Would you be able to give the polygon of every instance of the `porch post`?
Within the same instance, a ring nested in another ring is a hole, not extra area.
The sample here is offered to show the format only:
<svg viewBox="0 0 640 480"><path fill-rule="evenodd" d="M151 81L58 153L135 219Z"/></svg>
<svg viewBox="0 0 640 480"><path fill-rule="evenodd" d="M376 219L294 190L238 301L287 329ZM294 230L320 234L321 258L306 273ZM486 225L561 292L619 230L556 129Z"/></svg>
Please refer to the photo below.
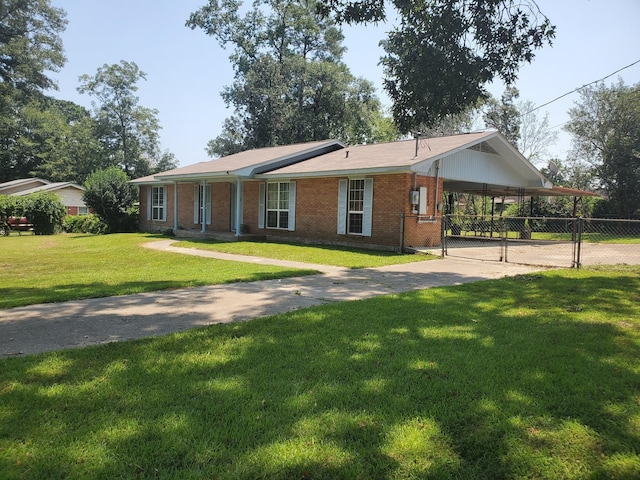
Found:
<svg viewBox="0 0 640 480"><path fill-rule="evenodd" d="M174 196L173 200L174 212L173 218L174 222L173 228L174 232L178 229L178 181L174 181Z"/></svg>
<svg viewBox="0 0 640 480"><path fill-rule="evenodd" d="M206 198L207 200L206 191L206 180L202 180L202 196L200 200L201 200L201 213L202 211L201 220L201 232L204 233L206 232L206 213L207 215L206 206Z"/></svg>
<svg viewBox="0 0 640 480"><path fill-rule="evenodd" d="M236 200L235 204L236 209L235 213L236 225L236 229L235 234L237 238L241 236L242 214L242 180L238 176L236 186Z"/></svg>

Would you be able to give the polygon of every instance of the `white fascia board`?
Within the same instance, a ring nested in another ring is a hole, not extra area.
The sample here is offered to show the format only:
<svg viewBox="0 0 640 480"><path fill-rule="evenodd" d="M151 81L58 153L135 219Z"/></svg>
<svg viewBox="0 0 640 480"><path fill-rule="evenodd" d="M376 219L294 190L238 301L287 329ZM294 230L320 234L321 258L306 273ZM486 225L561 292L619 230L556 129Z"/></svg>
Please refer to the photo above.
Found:
<svg viewBox="0 0 640 480"><path fill-rule="evenodd" d="M131 180L129 183L135 186L165 185L169 183L173 183L173 181L169 180L165 180L164 178L162 179L158 179L142 181Z"/></svg>
<svg viewBox="0 0 640 480"><path fill-rule="evenodd" d="M280 174L274 173L257 174L254 179L263 179L267 180L272 179L285 179L331 177L347 177L379 174L402 173L407 173L411 171L409 165L404 168L392 167L364 168L362 169L338 170L315 172L289 173Z"/></svg>
<svg viewBox="0 0 640 480"><path fill-rule="evenodd" d="M239 176L236 171L222 171L220 172L211 172L195 174L181 175L170 175L162 176L159 180L156 176L157 181L163 181L165 180L173 182L174 181L191 183L192 182L200 182L203 180L220 181L224 181L228 179L235 179Z"/></svg>
<svg viewBox="0 0 640 480"><path fill-rule="evenodd" d="M437 157L422 161L412 165L410 169L411 172L420 174L428 177L429 171L435 162L447 156L448 155L439 155Z"/></svg>

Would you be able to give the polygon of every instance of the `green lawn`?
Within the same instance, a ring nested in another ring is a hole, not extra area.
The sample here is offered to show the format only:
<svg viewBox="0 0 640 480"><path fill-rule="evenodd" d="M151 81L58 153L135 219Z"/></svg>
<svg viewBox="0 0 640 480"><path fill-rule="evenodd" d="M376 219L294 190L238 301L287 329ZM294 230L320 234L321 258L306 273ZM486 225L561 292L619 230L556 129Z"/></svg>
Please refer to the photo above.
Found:
<svg viewBox="0 0 640 480"><path fill-rule="evenodd" d="M616 234L586 233L582 233L582 241L586 243L628 244L640 244L640 236ZM572 233L544 232L539 232L533 231L531 234L531 240L554 241L563 241L568 242L572 241ZM482 235L478 234L478 236L499 240L502 233L494 231L491 236L486 232ZM521 232L510 231L506 233L508 239L521 239ZM462 236L474 236L472 231L464 231ZM452 231L448 230L446 234L450 235Z"/></svg>
<svg viewBox="0 0 640 480"><path fill-rule="evenodd" d="M181 247L204 249L234 254L258 256L259 257L302 262L325 265L330 265L349 268L369 268L428 260L437 257L415 254L401 254L390 252L328 246L315 246L288 244L284 243L242 241L236 242L220 242L212 240L190 240L177 242L173 245Z"/></svg>
<svg viewBox="0 0 640 480"><path fill-rule="evenodd" d="M624 244L640 244L640 236L634 236L615 234L587 233L582 233L582 241L588 243ZM571 241L572 237L571 233L556 233L532 232L532 238L540 240L567 241Z"/></svg>
<svg viewBox="0 0 640 480"><path fill-rule="evenodd" d="M0 309L39 303L137 293L170 288L178 288L243 281L250 281L303 275L317 272L313 271L217 260L149 250L142 247L142 243L153 241L163 237L143 234L96 235L12 236L0 238Z"/></svg>
<svg viewBox="0 0 640 480"><path fill-rule="evenodd" d="M156 338L0 361L0 470L3 479L100 478L339 479L623 479L640 478L640 268L634 267L556 271L313 308L239 324L219 325Z"/></svg>

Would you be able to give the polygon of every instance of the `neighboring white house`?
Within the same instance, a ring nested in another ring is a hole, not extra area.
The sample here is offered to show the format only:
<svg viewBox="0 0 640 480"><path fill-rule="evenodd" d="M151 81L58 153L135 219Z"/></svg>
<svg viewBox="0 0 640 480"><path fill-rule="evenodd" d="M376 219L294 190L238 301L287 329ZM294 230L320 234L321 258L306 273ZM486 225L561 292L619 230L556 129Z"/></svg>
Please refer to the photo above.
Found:
<svg viewBox="0 0 640 480"><path fill-rule="evenodd" d="M0 184L0 195L6 195L23 196L42 191L50 192L56 194L60 198L61 202L65 207L68 215L87 215L88 209L82 198L84 187L78 185L70 182L49 182L45 180L37 178L30 178L28 179L20 179Z"/></svg>

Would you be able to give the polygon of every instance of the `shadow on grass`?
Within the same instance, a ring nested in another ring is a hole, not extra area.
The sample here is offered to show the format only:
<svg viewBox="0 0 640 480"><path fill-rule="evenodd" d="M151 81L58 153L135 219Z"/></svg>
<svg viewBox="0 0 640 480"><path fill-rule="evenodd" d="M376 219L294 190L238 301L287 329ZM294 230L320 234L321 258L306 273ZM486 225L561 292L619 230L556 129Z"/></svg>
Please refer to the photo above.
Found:
<svg viewBox="0 0 640 480"><path fill-rule="evenodd" d="M0 372L0 469L11 478L83 477L204 478L630 478L638 474L640 376L637 371L640 349L638 309L639 277L593 275L579 279L553 274L527 276L319 307L240 324L218 326L154 339L3 361Z"/></svg>

